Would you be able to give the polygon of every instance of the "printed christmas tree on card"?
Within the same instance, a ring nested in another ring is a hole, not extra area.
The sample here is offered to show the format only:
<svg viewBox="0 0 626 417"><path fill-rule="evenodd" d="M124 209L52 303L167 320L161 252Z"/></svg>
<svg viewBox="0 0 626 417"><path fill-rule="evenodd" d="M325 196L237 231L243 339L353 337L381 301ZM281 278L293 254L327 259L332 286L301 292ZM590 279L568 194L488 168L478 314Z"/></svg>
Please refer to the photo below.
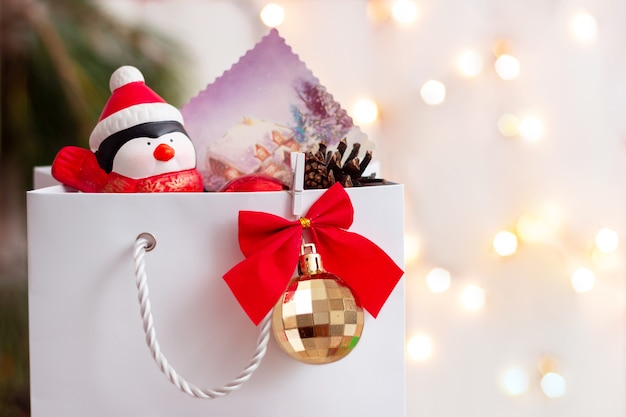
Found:
<svg viewBox="0 0 626 417"><path fill-rule="evenodd" d="M185 126L196 147L198 161L197 168L202 175L206 191L218 191L229 181L247 174L268 175L279 179L287 185L291 184L290 153L294 151L305 152L317 152L320 146L333 147L339 145L341 140L351 144L357 143L367 150L373 147L365 135L353 122L346 112L279 35L276 30L272 30L225 73L188 102L181 110L185 120Z"/></svg>

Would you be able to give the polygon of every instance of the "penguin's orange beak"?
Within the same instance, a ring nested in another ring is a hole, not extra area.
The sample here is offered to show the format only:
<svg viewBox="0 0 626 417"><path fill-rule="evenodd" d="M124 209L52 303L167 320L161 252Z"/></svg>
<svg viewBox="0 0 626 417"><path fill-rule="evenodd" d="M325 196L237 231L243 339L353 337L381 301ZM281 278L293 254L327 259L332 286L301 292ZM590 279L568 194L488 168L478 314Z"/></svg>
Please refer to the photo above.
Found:
<svg viewBox="0 0 626 417"><path fill-rule="evenodd" d="M156 159L160 161L167 161L173 158L175 154L175 153L174 149L170 146L162 143L157 146L153 153L153 154L155 158Z"/></svg>

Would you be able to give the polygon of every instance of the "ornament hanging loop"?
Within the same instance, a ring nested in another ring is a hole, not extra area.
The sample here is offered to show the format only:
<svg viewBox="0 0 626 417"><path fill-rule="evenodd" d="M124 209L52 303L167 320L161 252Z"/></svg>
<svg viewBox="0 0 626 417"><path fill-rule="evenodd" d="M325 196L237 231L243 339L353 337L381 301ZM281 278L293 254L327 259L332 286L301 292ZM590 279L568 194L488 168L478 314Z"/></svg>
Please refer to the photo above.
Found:
<svg viewBox="0 0 626 417"><path fill-rule="evenodd" d="M323 267L321 256L317 253L316 248L314 243L302 243L301 248L298 269L300 275L313 275L321 273L325 271ZM307 249L311 250L307 254Z"/></svg>
<svg viewBox="0 0 626 417"><path fill-rule="evenodd" d="M301 244L301 249L300 254L301 256L306 254L306 249L309 248L310 250L309 254L310 253L316 254L317 253L316 249L316 245L313 243L304 243L304 240L302 246Z"/></svg>

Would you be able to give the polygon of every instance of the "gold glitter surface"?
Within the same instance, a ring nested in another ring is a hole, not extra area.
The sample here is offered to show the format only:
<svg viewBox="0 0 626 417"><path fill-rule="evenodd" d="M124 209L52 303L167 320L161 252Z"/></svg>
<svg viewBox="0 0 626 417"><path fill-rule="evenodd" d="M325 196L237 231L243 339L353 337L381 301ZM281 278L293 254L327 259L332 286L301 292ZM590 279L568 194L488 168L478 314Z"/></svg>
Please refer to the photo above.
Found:
<svg viewBox="0 0 626 417"><path fill-rule="evenodd" d="M357 343L361 336L364 320L363 309L350 290L340 279L329 273L323 272L317 274L300 276L291 281L286 291L274 308L272 320L274 336L281 347L289 356L300 361L311 364L321 364L330 363L345 357Z"/></svg>

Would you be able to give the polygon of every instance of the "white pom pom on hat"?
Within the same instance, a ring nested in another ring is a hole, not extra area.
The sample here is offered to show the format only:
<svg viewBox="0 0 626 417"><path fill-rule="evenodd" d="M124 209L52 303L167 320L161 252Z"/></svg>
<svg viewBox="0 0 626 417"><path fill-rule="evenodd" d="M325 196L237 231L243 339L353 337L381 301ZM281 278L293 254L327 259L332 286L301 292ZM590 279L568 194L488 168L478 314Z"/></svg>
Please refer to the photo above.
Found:
<svg viewBox="0 0 626 417"><path fill-rule="evenodd" d="M143 123L163 121L175 121L183 124L183 117L179 110L166 102L156 93L145 84L145 80L141 72L133 66L122 66L113 73L110 79L109 86L111 90L111 96L105 106L95 127L90 136L89 142L91 150L95 152L106 138L115 133Z"/></svg>
<svg viewBox="0 0 626 417"><path fill-rule="evenodd" d="M109 85L111 93L124 85L134 82L145 82L144 76L136 67L127 65L119 68L111 75Z"/></svg>

